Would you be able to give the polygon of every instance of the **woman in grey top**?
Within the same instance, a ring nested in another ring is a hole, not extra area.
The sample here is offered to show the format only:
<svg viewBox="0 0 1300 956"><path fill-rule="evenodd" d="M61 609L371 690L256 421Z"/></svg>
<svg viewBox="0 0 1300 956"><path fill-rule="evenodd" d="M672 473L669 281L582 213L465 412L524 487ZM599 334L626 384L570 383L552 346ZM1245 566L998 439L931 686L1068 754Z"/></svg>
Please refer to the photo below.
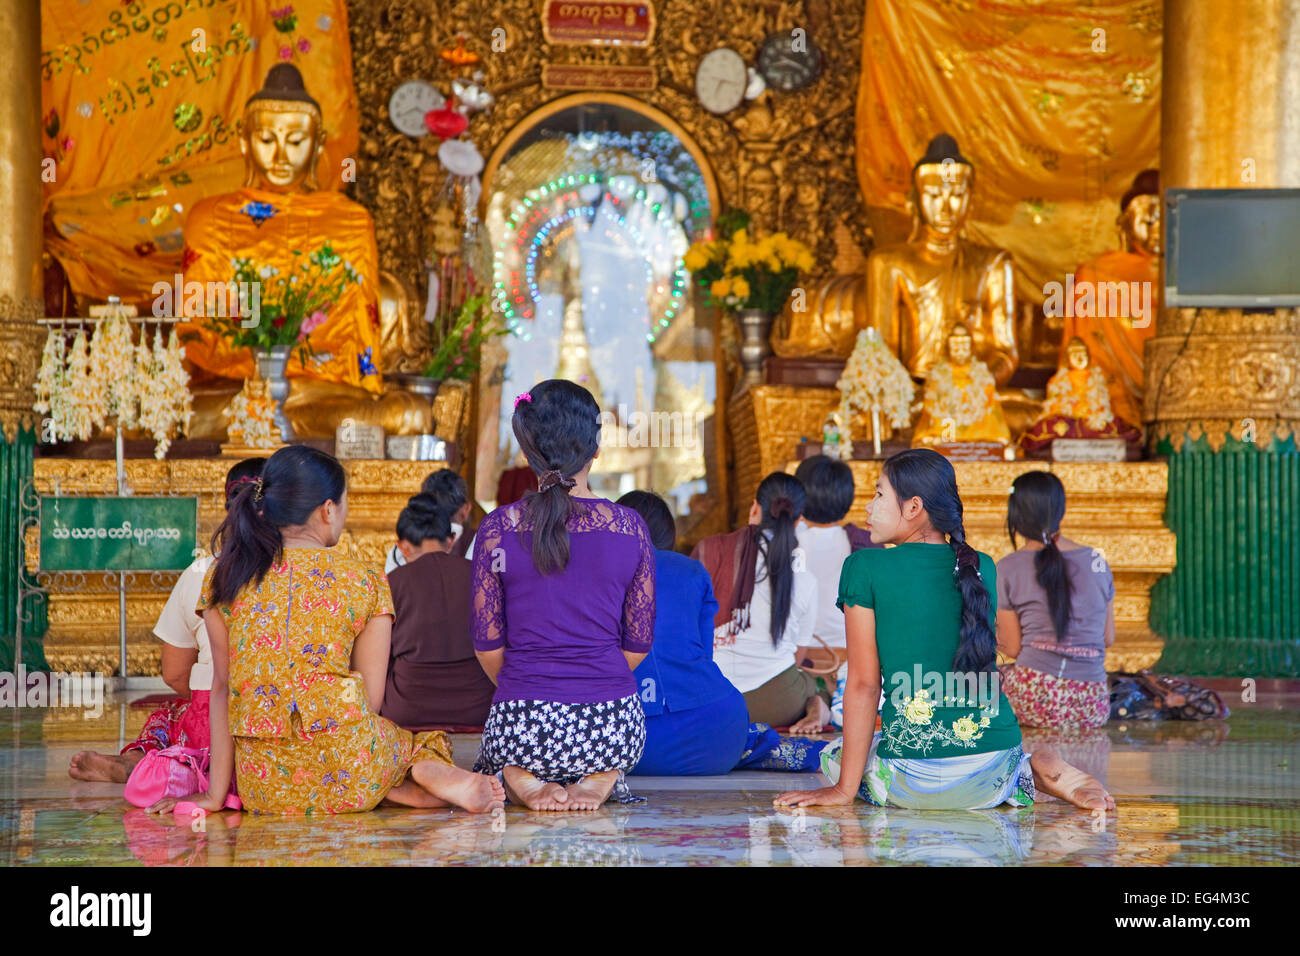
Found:
<svg viewBox="0 0 1300 956"><path fill-rule="evenodd" d="M1114 579L1100 551L1060 537L1060 526L1065 510L1065 491L1060 479L1048 472L1034 470L1015 479L1008 505L1007 531L1015 548L1021 535L1025 542L997 564L997 640L999 650L1017 662L1004 671L1003 688L1022 725L1068 729L1101 727L1109 717L1109 695L1104 664L1106 648L1114 644Z"/></svg>

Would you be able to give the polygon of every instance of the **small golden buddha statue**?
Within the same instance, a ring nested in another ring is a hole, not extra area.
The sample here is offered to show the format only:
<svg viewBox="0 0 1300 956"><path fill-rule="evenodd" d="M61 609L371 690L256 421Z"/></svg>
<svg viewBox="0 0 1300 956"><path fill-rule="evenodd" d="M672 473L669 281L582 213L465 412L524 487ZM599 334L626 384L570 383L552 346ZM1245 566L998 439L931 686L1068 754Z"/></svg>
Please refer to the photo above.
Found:
<svg viewBox="0 0 1300 956"><path fill-rule="evenodd" d="M913 434L913 445L932 445L968 442L990 442L1007 445L1011 442L1010 430L997 395L994 376L986 364L973 355L974 338L964 325L957 324L946 338L946 356L931 364L925 386L922 410Z"/></svg>
<svg viewBox="0 0 1300 956"><path fill-rule="evenodd" d="M847 358L861 329L875 328L915 379L923 379L942 355L950 330L959 322L969 330L974 356L986 364L1000 386L1010 378L1018 363L1016 338L1013 264L1007 251L971 243L960 236L968 215L975 178L974 168L950 135L936 135L913 170L914 232L906 242L878 247L868 257L866 275L834 277L811 297L812 310L783 315L773 341L774 352L782 357L818 356Z"/></svg>
<svg viewBox="0 0 1300 956"><path fill-rule="evenodd" d="M1065 321L1064 343L1080 338L1108 380L1112 407L1119 418L1132 423L1141 422L1144 344L1155 332L1154 314L1157 310L1161 251L1161 203L1157 170L1146 170L1139 174L1120 202L1119 226L1122 246L1077 267L1075 274L1073 307ZM1107 295L1105 307L1101 305L1097 290L1121 288L1129 292L1126 296Z"/></svg>
<svg viewBox="0 0 1300 956"><path fill-rule="evenodd" d="M385 389L381 376L380 275L373 223L366 209L336 191L319 188L316 172L325 138L320 105L308 94L297 67L283 63L271 67L262 88L247 101L239 135L247 176L241 189L202 200L192 208L185 226L184 276L186 283L223 284L234 279L235 259L248 260L262 280L260 302L263 312L297 275L301 280L314 255L337 260L331 279L339 269L356 280L343 283L335 299L322 303L310 324L310 355L296 349L287 369L292 388L284 410L298 437L332 437L343 419L382 426L389 434L432 429L428 402L408 394ZM207 327L201 306L181 328L189 364L195 365L195 437L220 430L218 415L239 380L255 375L251 351L233 347L217 330Z"/></svg>
<svg viewBox="0 0 1300 956"><path fill-rule="evenodd" d="M1141 444L1141 430L1115 414L1111 405L1108 382L1104 373L1091 359L1088 347L1082 339L1075 337L1068 341L1065 348L1066 362L1049 380L1042 414L1021 437L1020 445L1027 455L1035 455L1048 449L1056 438L1083 438L1122 439L1134 447Z"/></svg>
<svg viewBox="0 0 1300 956"><path fill-rule="evenodd" d="M269 383L257 376L245 381L242 390L236 394L222 414L230 420L227 430L228 445L233 449L270 449L279 446L279 429L275 421L276 405L270 394Z"/></svg>

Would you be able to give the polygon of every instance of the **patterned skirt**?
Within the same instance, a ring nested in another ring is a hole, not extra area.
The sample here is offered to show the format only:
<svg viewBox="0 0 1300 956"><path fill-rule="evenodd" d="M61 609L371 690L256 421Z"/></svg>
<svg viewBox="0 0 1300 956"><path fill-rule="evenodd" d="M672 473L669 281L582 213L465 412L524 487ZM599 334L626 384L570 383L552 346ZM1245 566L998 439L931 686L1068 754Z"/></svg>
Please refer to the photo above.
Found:
<svg viewBox="0 0 1300 956"><path fill-rule="evenodd" d="M1108 681L1081 681L1062 678L1023 666L1012 666L1002 669L1002 687L1020 723L1025 726L1062 729L1085 729L1101 727L1108 721L1110 710Z"/></svg>
<svg viewBox="0 0 1300 956"><path fill-rule="evenodd" d="M360 720L309 735L303 732L297 713L293 715L290 736L279 738L235 737L235 767L239 793L246 810L259 813L295 814L360 812L375 808L391 789L403 781L412 765L426 759L452 765L452 744L442 731L412 733L379 716L367 713Z"/></svg>
<svg viewBox="0 0 1300 956"><path fill-rule="evenodd" d="M150 714L136 740L128 744L121 750L121 755L136 750L146 753L174 746L181 746L199 749L209 747L210 741L209 708L210 691L192 690L189 700L179 699L172 701Z"/></svg>
<svg viewBox="0 0 1300 956"><path fill-rule="evenodd" d="M532 700L501 701L493 704L484 728L481 749L473 770L477 772L497 774L507 766L518 766L540 780L568 785L590 775L612 771L629 772L641 759L646 737L644 712L638 695L603 702L572 704Z"/></svg>
<svg viewBox="0 0 1300 956"><path fill-rule="evenodd" d="M936 758L890 758L877 755L881 734L876 732L858 795L871 805L923 810L982 810L1004 805L1019 807L1032 805L1036 795L1029 759L1020 746L1001 751ZM835 784L839 781L843 740L839 738L828 745L821 753L822 772Z"/></svg>

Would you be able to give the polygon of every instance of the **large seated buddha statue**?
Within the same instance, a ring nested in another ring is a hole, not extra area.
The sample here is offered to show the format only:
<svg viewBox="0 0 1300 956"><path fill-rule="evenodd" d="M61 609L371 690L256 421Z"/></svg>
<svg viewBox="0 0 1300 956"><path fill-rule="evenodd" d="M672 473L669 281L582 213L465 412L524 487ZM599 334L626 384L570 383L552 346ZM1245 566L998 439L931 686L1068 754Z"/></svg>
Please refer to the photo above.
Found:
<svg viewBox="0 0 1300 956"><path fill-rule="evenodd" d="M320 107L305 88L300 72L292 64L278 64L269 70L263 87L247 101L239 136L247 173L243 187L233 192L206 198L192 208L185 226L184 281L219 284L234 280L237 261L247 261L263 281L259 306L268 312L268 297L282 296L294 276L307 282L314 257L348 277L302 327L309 331L310 351L294 349L287 372L292 387L284 409L297 437L331 437L342 420L381 425L389 434L432 431L428 401L385 386L381 376L380 273L373 223L366 209L339 193L318 187L316 171L325 138ZM235 347L203 317L188 310L182 328L188 361L195 367L195 437L220 437L225 431L219 414L246 378L255 374L251 350ZM337 275L322 275L321 285L339 280Z"/></svg>
<svg viewBox="0 0 1300 956"><path fill-rule="evenodd" d="M1065 365L1067 344L1077 337L1088 347L1093 365L1099 367L1109 382L1111 404L1117 417L1133 425L1141 422L1144 344L1154 334L1161 259L1160 232L1161 208L1158 171L1146 170L1138 175L1120 203L1119 226L1122 246L1077 267L1075 274L1073 314L1066 317L1061 359ZM1110 305L1099 310L1097 290L1118 288L1110 283L1121 284L1130 291L1126 297L1106 296ZM1146 282L1147 295L1134 295L1133 290L1141 290Z"/></svg>

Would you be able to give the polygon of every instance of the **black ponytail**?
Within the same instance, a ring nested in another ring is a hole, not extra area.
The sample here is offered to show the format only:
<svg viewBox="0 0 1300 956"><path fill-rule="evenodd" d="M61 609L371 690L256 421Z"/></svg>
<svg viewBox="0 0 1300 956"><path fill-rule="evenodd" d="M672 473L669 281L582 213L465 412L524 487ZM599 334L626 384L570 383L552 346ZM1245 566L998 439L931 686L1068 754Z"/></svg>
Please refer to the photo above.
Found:
<svg viewBox="0 0 1300 956"><path fill-rule="evenodd" d="M1017 547L1017 534L1044 544L1043 548L1035 553L1034 562L1036 581L1044 591L1056 638L1059 642L1066 636L1072 614L1073 585L1067 563L1057 544L1066 504L1065 488L1059 478L1050 472L1032 471L1021 475L1014 480L1008 504L1007 529L1013 548Z"/></svg>
<svg viewBox="0 0 1300 956"><path fill-rule="evenodd" d="M791 609L794 574L794 552L798 545L795 527L804 510L806 495L804 487L798 479L783 472L773 472L759 484L755 497L762 511L760 529L771 532L770 541L766 535L759 536L759 550L764 556L771 593L771 621L770 630L773 646L780 644Z"/></svg>
<svg viewBox="0 0 1300 956"><path fill-rule="evenodd" d="M218 556L213 576L209 601L213 606L231 603L248 583L259 584L283 550L281 528L305 524L312 513L326 501L340 502L346 489L346 477L342 466L331 456L307 446L293 445L277 451L266 461L259 480L238 483L228 498L226 517L213 535L211 548Z"/></svg>
<svg viewBox="0 0 1300 956"><path fill-rule="evenodd" d="M573 477L584 469L598 451L601 427L600 409L590 391L568 380L552 379L536 384L517 400L512 420L512 429L522 452L539 479L539 491L525 494L523 502L532 524L532 558L537 569L544 574L566 568L570 553L570 542L566 524L574 506L568 492L575 484Z"/></svg>
<svg viewBox="0 0 1300 956"><path fill-rule="evenodd" d="M949 536L955 559L954 577L962 600L962 610L959 641L952 665L958 673L978 673L992 671L996 660L996 637L991 623L992 603L981 576L979 554L966 541L963 523L963 506L958 493L955 471L947 458L930 449L918 448L896 454L884 463L882 470L901 503L913 497L920 497L933 528Z"/></svg>

